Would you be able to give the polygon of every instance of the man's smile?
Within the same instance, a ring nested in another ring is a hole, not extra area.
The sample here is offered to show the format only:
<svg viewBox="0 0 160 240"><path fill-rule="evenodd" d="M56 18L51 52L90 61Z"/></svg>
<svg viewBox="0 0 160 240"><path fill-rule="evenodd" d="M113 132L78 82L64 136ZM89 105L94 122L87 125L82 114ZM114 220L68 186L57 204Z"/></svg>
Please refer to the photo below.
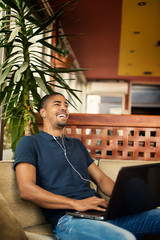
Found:
<svg viewBox="0 0 160 240"><path fill-rule="evenodd" d="M62 114L57 114L57 117L64 120L68 119L68 114L66 113L60 113Z"/></svg>
<svg viewBox="0 0 160 240"><path fill-rule="evenodd" d="M62 118L63 117L67 117L67 115L65 114L59 114L58 116Z"/></svg>

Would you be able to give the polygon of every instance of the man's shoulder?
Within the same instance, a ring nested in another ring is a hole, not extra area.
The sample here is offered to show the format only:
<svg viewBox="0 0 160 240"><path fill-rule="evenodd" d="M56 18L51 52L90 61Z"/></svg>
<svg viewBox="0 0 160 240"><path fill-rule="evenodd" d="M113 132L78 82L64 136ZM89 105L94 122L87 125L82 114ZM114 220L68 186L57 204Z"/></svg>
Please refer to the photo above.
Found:
<svg viewBox="0 0 160 240"><path fill-rule="evenodd" d="M28 135L26 137L26 135L21 138L21 140L26 141L34 141L34 140L39 138L39 132L38 134Z"/></svg>
<svg viewBox="0 0 160 240"><path fill-rule="evenodd" d="M39 134L34 134L36 135L23 136L20 140L18 145L26 144L29 145L27 144L31 145L35 143L36 143L39 138Z"/></svg>

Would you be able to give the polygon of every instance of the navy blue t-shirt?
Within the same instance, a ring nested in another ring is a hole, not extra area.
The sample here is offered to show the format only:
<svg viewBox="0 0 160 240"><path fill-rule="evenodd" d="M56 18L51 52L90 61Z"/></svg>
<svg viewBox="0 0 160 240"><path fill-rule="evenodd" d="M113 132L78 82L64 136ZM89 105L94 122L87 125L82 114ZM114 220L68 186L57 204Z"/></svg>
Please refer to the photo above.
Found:
<svg viewBox="0 0 160 240"><path fill-rule="evenodd" d="M90 183L81 179L80 177L67 161L65 157L64 151L62 148L62 141L60 137L57 138L61 146L55 140L52 135L48 134L42 131L38 135L26 136L22 137L16 149L15 153L15 157L14 168L18 163L23 162L30 163L36 167L36 183L41 187L55 194L57 194L71 198L78 199L82 199L87 198L93 196L97 196L97 194L94 190L90 188ZM68 159L75 169L80 173L83 178L90 180L88 172L88 167L93 163L93 159L90 156L87 150L83 144L80 140L75 138L71 138L64 136L64 143ZM50 221L54 227L60 217L64 215L67 209L66 210L56 209L42 209L44 214L48 221Z"/></svg>

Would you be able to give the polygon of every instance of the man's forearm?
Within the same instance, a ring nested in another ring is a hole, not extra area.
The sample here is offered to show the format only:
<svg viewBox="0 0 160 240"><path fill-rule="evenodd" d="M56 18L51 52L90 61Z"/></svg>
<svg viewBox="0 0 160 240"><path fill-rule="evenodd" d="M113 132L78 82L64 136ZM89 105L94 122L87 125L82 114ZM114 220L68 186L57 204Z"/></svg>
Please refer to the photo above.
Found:
<svg viewBox="0 0 160 240"><path fill-rule="evenodd" d="M32 202L37 205L44 208L53 209L74 209L74 199L69 198L59 195L49 192L42 188L37 185L32 185L30 186L26 186L20 192L20 197L24 200L26 200Z"/></svg>
<svg viewBox="0 0 160 240"><path fill-rule="evenodd" d="M111 196L113 190L114 184L114 182L107 176L105 176L99 184L99 186L102 192L108 196Z"/></svg>
<svg viewBox="0 0 160 240"><path fill-rule="evenodd" d="M94 210L105 211L106 206L107 208L107 204L106 200L95 197L90 197L85 199L79 200L69 198L49 192L36 185L32 185L34 186L25 187L24 192L26 193L21 192L21 198L28 201L32 202L37 205L44 208L53 209L70 209L80 211L84 211L94 209Z"/></svg>

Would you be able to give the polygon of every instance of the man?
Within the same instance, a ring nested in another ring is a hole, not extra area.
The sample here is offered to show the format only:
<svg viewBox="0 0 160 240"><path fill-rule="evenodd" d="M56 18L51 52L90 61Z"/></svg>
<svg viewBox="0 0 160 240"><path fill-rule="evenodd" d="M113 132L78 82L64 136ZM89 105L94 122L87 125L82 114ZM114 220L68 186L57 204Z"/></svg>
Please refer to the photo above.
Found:
<svg viewBox="0 0 160 240"><path fill-rule="evenodd" d="M90 188L90 178L93 179L104 193L110 196L114 185L113 181L109 178L97 167L84 146L80 140L66 137L63 133L63 129L66 125L69 116L68 103L62 94L56 92L42 98L40 104L40 114L43 119L43 131L36 135L26 136L21 139L16 149L15 156L15 162L14 166L16 170L16 174L21 198L32 202L41 207L44 214L48 221L50 221L57 239L67 240L72 239L92 239L123 240L128 239L133 240L136 238L124 228L134 233L139 239L143 239L142 236L144 232L155 233L160 233L160 210L155 210L133 216L129 216L105 222L75 218L66 214L66 210L71 210L84 211L93 209L103 211L107 208L107 201L101 198L94 190Z"/></svg>

